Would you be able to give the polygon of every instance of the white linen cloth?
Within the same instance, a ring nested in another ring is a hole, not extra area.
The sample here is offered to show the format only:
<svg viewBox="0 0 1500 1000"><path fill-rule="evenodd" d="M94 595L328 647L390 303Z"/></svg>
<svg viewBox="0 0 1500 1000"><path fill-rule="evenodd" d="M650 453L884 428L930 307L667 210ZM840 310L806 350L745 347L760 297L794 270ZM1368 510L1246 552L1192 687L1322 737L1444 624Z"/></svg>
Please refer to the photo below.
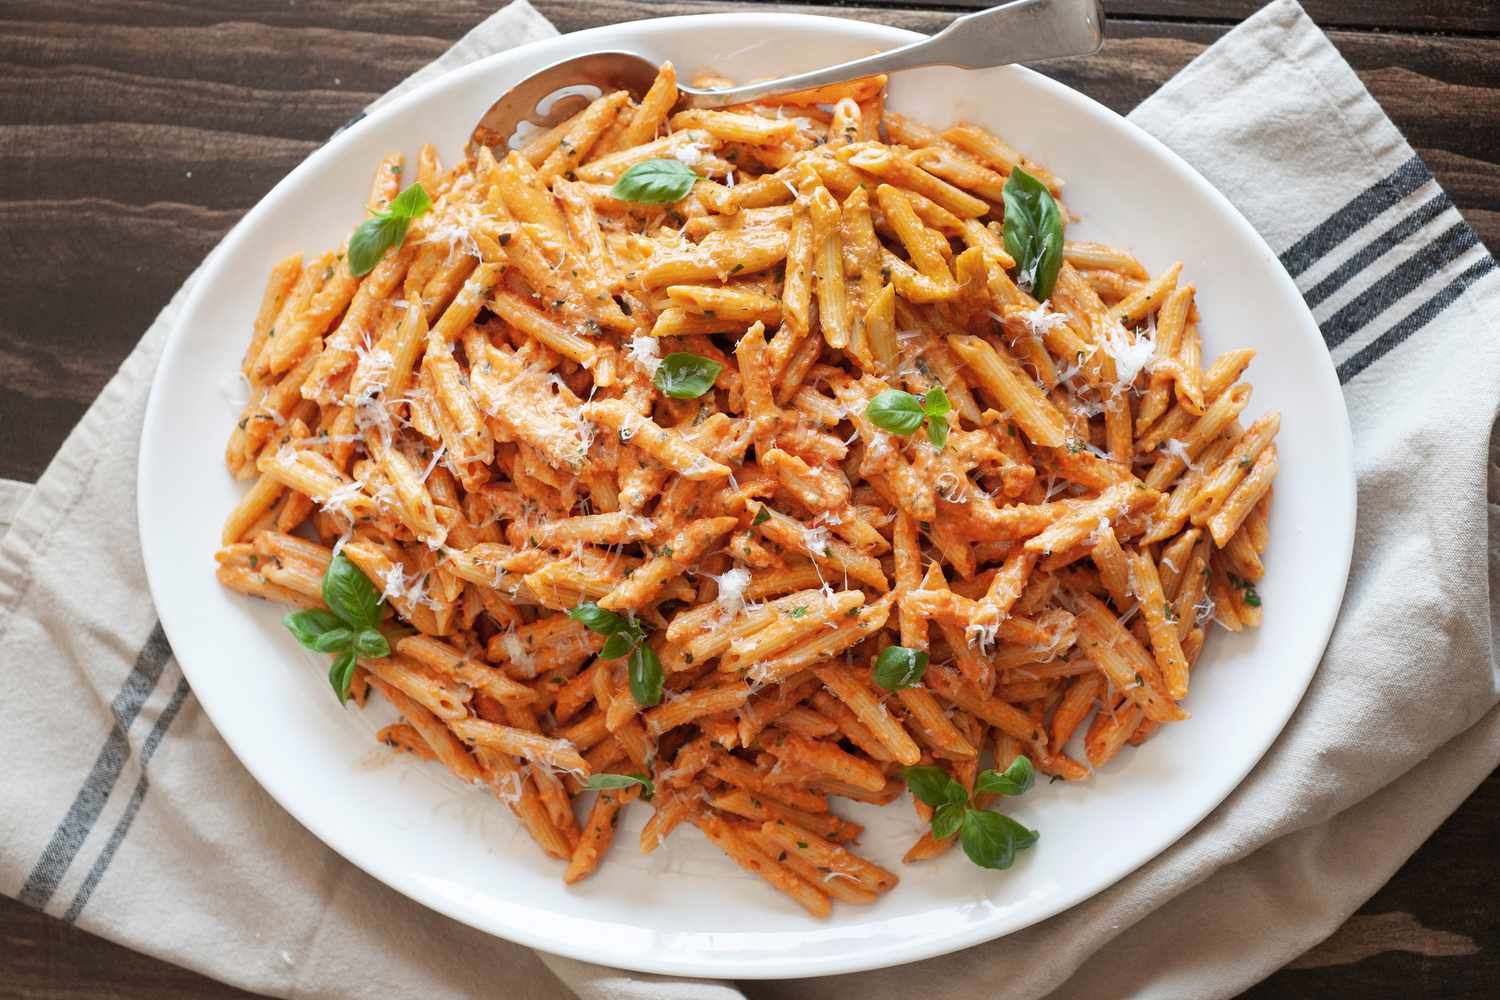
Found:
<svg viewBox="0 0 1500 1000"><path fill-rule="evenodd" d="M1500 392L1500 289L1492 259L1339 55L1292 0L1277 0L1214 45L1130 116L1202 171L1268 239L1311 303L1337 366L1354 427L1360 513L1352 572L1339 624L1305 700L1274 747L1235 793L1176 845L1108 890L1057 917L998 941L902 968L815 980L728 984L625 973L539 953L473 931L416 905L347 864L275 805L231 754L196 703L166 642L147 593L135 527L135 460L148 383L183 293L173 298L18 508L0 542L0 638L6 682L0 724L0 891L118 942L250 990L280 997L557 997L571 990L585 1000L817 998L1205 998L1234 996L1338 928L1500 761L1500 689L1494 656L1497 495L1490 443ZM554 34L525 0L518 0L479 26L402 88L482 55ZM19 494L0 488L0 529Z"/></svg>

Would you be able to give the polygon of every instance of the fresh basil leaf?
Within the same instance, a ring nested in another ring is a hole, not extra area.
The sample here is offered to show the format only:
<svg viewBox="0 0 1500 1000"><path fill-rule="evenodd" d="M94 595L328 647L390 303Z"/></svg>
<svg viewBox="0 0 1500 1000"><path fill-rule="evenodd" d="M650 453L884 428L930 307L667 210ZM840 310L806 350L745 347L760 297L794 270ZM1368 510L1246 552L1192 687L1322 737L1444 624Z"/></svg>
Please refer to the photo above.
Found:
<svg viewBox="0 0 1500 1000"><path fill-rule="evenodd" d="M320 653L340 652L353 646L354 632L348 628L341 625L340 627L328 630L319 635L313 642L310 648Z"/></svg>
<svg viewBox="0 0 1500 1000"><path fill-rule="evenodd" d="M1035 771L1028 757L1020 755L1002 772L987 769L980 772L977 777L975 786L976 792L991 792L1011 796L1020 795L1032 788L1035 780Z"/></svg>
<svg viewBox="0 0 1500 1000"><path fill-rule="evenodd" d="M771 515L768 509L762 504L751 523L752 527L760 525L770 520Z"/></svg>
<svg viewBox="0 0 1500 1000"><path fill-rule="evenodd" d="M422 184L413 184L401 192L391 202L387 210L390 214L412 220L424 214L432 208L431 199Z"/></svg>
<svg viewBox="0 0 1500 1000"><path fill-rule="evenodd" d="M334 613L321 609L310 609L287 614L283 619L284 625L305 648L315 649L314 642L320 635L331 630L344 628L344 624Z"/></svg>
<svg viewBox="0 0 1500 1000"><path fill-rule="evenodd" d="M941 768L934 766L910 766L904 768L902 772L908 786L914 797L935 809L949 803L967 803L968 794L963 785L952 778Z"/></svg>
<svg viewBox="0 0 1500 1000"><path fill-rule="evenodd" d="M679 399L697 399L712 388L723 366L716 361L686 352L675 352L664 357L653 376L653 382L658 389L668 396Z"/></svg>
<svg viewBox="0 0 1500 1000"><path fill-rule="evenodd" d="M354 651L359 658L381 658L389 656L391 651L388 640L381 632L374 628L365 628L354 636Z"/></svg>
<svg viewBox="0 0 1500 1000"><path fill-rule="evenodd" d="M1004 244L1006 251L1016 262L1018 283L1040 301L1045 301L1051 294L1061 265L1063 252L1063 227L1061 213L1047 186L1017 166L1011 172L1002 190L1004 205Z"/></svg>
<svg viewBox="0 0 1500 1000"><path fill-rule="evenodd" d="M964 803L948 802L937 808L934 812L931 824L931 832L933 837L937 839L944 839L951 836L959 831L967 808Z"/></svg>
<svg viewBox="0 0 1500 1000"><path fill-rule="evenodd" d="M921 402L915 395L899 390L885 390L872 399L866 407L866 417L878 427L891 433L906 434L913 432L922 424L924 412Z"/></svg>
<svg viewBox="0 0 1500 1000"><path fill-rule="evenodd" d="M923 678L929 661L929 655L926 651L914 650L900 646L889 646L877 656L874 669L874 680L880 687L890 690L913 687Z"/></svg>
<svg viewBox="0 0 1500 1000"><path fill-rule="evenodd" d="M597 658L605 660L615 659L625 655L634 647L635 643L631 635L627 632L622 630L609 636L599 653Z"/></svg>
<svg viewBox="0 0 1500 1000"><path fill-rule="evenodd" d="M688 166L675 159L651 159L632 165L611 187L610 196L618 200L654 204L676 203L688 195L699 178Z"/></svg>
<svg viewBox="0 0 1500 1000"><path fill-rule="evenodd" d="M341 704L346 703L348 699L352 680L356 664L356 658L353 649L346 649L333 660L329 673L329 681Z"/></svg>
<svg viewBox="0 0 1500 1000"><path fill-rule="evenodd" d="M661 702L664 677L662 665L656 653L642 641L632 649L627 663L629 684L632 695L637 704L643 707L655 706Z"/></svg>
<svg viewBox="0 0 1500 1000"><path fill-rule="evenodd" d="M1039 835L1008 816L987 810L969 809L964 812L960 832L960 841L965 853L978 866L993 869L1007 869L1013 864L1017 852L1031 847L1037 842Z"/></svg>
<svg viewBox="0 0 1500 1000"><path fill-rule="evenodd" d="M1262 606L1261 598L1253 584L1246 582L1243 588L1243 599L1246 605L1258 608Z"/></svg>
<svg viewBox="0 0 1500 1000"><path fill-rule="evenodd" d="M378 213L360 224L350 237L348 249L348 264L351 274L357 277L362 276L373 269L387 250L402 243L411 221L431 209L432 203L424 188L419 184L414 184L403 191L392 201L386 211Z"/></svg>
<svg viewBox="0 0 1500 1000"><path fill-rule="evenodd" d="M595 602L583 602L568 612L568 617L580 622L595 633L610 636L628 627L628 620L623 616L600 607Z"/></svg>
<svg viewBox="0 0 1500 1000"><path fill-rule="evenodd" d="M952 409L950 401L945 391L941 385L933 385L926 394L923 401L923 410L929 417L942 417L949 413Z"/></svg>
<svg viewBox="0 0 1500 1000"><path fill-rule="evenodd" d="M324 601L336 616L353 629L372 627L380 621L382 605L380 593L358 567L340 552L331 561L322 581L322 594Z"/></svg>
<svg viewBox="0 0 1500 1000"><path fill-rule="evenodd" d="M928 415L926 424L927 436L934 448L940 450L944 448L948 436L949 424L946 416L936 415Z"/></svg>
<svg viewBox="0 0 1500 1000"><path fill-rule="evenodd" d="M372 271L386 251L404 238L409 221L382 213L366 220L357 227L349 239L347 260L351 276L360 277Z"/></svg>
<svg viewBox="0 0 1500 1000"><path fill-rule="evenodd" d="M585 786L592 789L615 789L626 788L632 785L640 785L642 789L640 796L642 800L651 801L655 791L654 782L643 774L632 774L628 775L604 773L590 775Z"/></svg>

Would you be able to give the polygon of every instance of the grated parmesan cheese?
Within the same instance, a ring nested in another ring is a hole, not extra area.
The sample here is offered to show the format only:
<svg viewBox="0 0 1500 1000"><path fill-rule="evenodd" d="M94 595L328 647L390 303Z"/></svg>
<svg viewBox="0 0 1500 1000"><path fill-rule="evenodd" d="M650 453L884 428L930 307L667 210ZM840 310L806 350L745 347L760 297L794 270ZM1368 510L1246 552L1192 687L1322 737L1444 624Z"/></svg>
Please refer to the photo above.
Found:
<svg viewBox="0 0 1500 1000"><path fill-rule="evenodd" d="M1162 452L1181 461L1191 471L1196 472L1201 470L1201 465L1194 463L1186 447L1185 442L1175 438L1169 438L1159 447Z"/></svg>
<svg viewBox="0 0 1500 1000"><path fill-rule="evenodd" d="M1086 540L1086 544L1091 547L1097 543L1104 533L1110 530L1111 525L1110 518L1101 516L1096 526Z"/></svg>
<svg viewBox="0 0 1500 1000"><path fill-rule="evenodd" d="M707 155L709 150L705 144L694 141L678 145L673 154L675 159L687 166L692 167L699 165Z"/></svg>
<svg viewBox="0 0 1500 1000"><path fill-rule="evenodd" d="M720 575L711 575L718 588L717 602L721 610L720 620L736 617L746 606L745 593L751 581L751 573L742 567L735 567Z"/></svg>
<svg viewBox="0 0 1500 1000"><path fill-rule="evenodd" d="M342 484L336 488L320 501L320 509L325 512L333 513L352 521L353 515L348 508L348 503L361 496L364 484L362 480L356 479L348 483Z"/></svg>
<svg viewBox="0 0 1500 1000"><path fill-rule="evenodd" d="M526 650L523 644L513 629L502 635L500 642L501 650L511 664L521 671L531 676L535 675L536 662L534 655Z"/></svg>
<svg viewBox="0 0 1500 1000"><path fill-rule="evenodd" d="M426 593L427 574L423 572L408 578L402 563L392 563L385 573L382 581L384 585L381 598L396 601L405 601L413 605L425 605L432 608L436 604Z"/></svg>
<svg viewBox="0 0 1500 1000"><path fill-rule="evenodd" d="M998 615L993 622L982 624L969 624L966 628L966 639L969 644L976 647L982 654L987 653L997 640L999 628L1003 622Z"/></svg>
<svg viewBox="0 0 1500 1000"><path fill-rule="evenodd" d="M649 336L635 336L630 339L626 357L640 366L649 377L654 377L662 362L660 354L660 346L657 338Z"/></svg>
<svg viewBox="0 0 1500 1000"><path fill-rule="evenodd" d="M1098 346L1114 360L1116 371L1116 391L1122 391L1131 387L1140 373L1148 368L1155 351L1154 336L1142 335L1132 340L1122 324L1115 322L1106 331Z"/></svg>
<svg viewBox="0 0 1500 1000"><path fill-rule="evenodd" d="M1195 624L1200 625L1209 620L1216 620L1216 605L1211 595L1205 593L1201 601L1194 606L1195 614Z"/></svg>
<svg viewBox="0 0 1500 1000"><path fill-rule="evenodd" d="M427 465L420 476L420 481L425 484L431 474L434 470L446 451L446 443L438 447L433 453Z"/></svg>
<svg viewBox="0 0 1500 1000"><path fill-rule="evenodd" d="M1044 301L1035 309L1018 312L1014 315L1023 321L1034 336L1042 336L1051 331L1068 325L1067 317L1051 310L1050 303ZM995 314L991 313L992 317L999 319Z"/></svg>
<svg viewBox="0 0 1500 1000"><path fill-rule="evenodd" d="M824 556L828 555L830 540L828 528L820 526L815 527L804 527L801 532L801 540L803 545L808 552Z"/></svg>

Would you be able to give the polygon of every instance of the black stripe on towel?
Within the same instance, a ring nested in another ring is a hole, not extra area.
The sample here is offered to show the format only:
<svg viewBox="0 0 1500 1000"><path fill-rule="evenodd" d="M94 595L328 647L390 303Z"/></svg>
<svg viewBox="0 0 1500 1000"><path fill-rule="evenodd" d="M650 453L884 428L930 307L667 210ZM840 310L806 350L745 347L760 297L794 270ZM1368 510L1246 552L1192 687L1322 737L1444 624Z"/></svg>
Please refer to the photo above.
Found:
<svg viewBox="0 0 1500 1000"><path fill-rule="evenodd" d="M1392 270L1364 292L1320 324L1325 342L1330 350L1337 348L1401 298L1415 290L1449 264L1478 243L1477 235L1460 219L1431 242Z"/></svg>
<svg viewBox="0 0 1500 1000"><path fill-rule="evenodd" d="M1388 229L1305 293L1304 298L1309 308L1315 308L1373 263L1453 205L1446 193L1440 191L1438 195L1426 202L1413 212Z"/></svg>
<svg viewBox="0 0 1500 1000"><path fill-rule="evenodd" d="M76 921L113 859L117 850L127 835L149 787L146 768L178 713L190 690L186 679L182 678L142 746L140 756L141 773L126 808L63 917L68 922Z"/></svg>
<svg viewBox="0 0 1500 1000"><path fill-rule="evenodd" d="M158 621L150 634L131 671L111 705L113 725L88 775L17 896L21 902L38 909L45 908L98 819L109 799L131 752L127 735L129 729L156 685L172 651Z"/></svg>
<svg viewBox="0 0 1500 1000"><path fill-rule="evenodd" d="M1338 377L1341 384L1349 381L1430 322L1461 296L1463 292L1489 272L1497 269L1496 259L1487 255L1463 272L1449 284L1407 316L1338 367Z"/></svg>
<svg viewBox="0 0 1500 1000"><path fill-rule="evenodd" d="M1391 173L1355 197L1282 254L1279 260L1294 279L1376 217L1429 180L1431 175L1418 156L1414 156Z"/></svg>

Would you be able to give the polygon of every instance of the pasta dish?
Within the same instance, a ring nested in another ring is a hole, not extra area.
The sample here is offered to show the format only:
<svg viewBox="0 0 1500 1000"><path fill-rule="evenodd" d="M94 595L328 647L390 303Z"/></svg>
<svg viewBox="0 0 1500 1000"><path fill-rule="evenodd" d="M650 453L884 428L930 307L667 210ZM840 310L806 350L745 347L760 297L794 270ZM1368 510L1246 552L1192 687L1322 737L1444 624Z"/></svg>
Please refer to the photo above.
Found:
<svg viewBox="0 0 1500 1000"><path fill-rule="evenodd" d="M379 739L493 792L572 883L600 866L625 808L649 811L638 849L652 852L685 822L815 916L879 898L898 876L856 852L862 827L837 811L838 799L889 805L909 790L925 830L903 860L934 859L957 845L979 867L1005 869L1041 836L1002 811L1040 775L1075 782L1189 713L1182 705L1210 626L1258 627L1279 416L1249 417L1248 349L1204 357L1194 290L1179 262L1153 272L1124 249L1066 239L1062 181L985 129L962 121L939 131L886 109L884 78L865 79L724 111L678 110L675 69L666 63L647 94L610 93L515 151L480 148L446 171L431 146L379 162L363 220L340 248L273 266L241 369L252 391L225 448L229 472L250 485L223 527L217 577L227 588L289 606L287 629L326 660L340 700L384 699L401 717Z"/></svg>

